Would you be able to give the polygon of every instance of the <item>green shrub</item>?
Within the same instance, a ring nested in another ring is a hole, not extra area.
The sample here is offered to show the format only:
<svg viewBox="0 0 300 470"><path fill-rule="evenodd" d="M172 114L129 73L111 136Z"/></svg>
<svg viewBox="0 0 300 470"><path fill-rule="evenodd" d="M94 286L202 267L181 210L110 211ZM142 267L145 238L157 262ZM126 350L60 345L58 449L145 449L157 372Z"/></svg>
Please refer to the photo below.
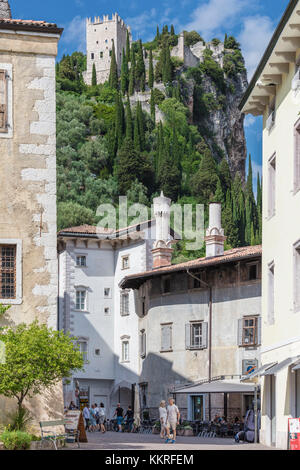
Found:
<svg viewBox="0 0 300 470"><path fill-rule="evenodd" d="M160 105L165 99L165 97L164 93L159 90L158 88L155 88L153 89L154 101L156 105Z"/></svg>
<svg viewBox="0 0 300 470"><path fill-rule="evenodd" d="M13 431L26 431L27 428L29 424L32 420L32 416L30 412L26 408L22 407L18 408L15 412L10 415L10 418L12 422L10 426L10 430Z"/></svg>
<svg viewBox="0 0 300 470"><path fill-rule="evenodd" d="M19 431L4 431L0 436L0 440L3 442L5 449L10 450L28 450L32 441L32 436L29 434L25 432Z"/></svg>

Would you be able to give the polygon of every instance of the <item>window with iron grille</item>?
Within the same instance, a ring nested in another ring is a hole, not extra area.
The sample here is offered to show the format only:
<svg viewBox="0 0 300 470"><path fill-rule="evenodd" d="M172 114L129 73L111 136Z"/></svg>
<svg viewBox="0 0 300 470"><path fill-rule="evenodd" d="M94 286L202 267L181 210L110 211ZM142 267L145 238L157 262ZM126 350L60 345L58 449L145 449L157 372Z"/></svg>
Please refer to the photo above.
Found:
<svg viewBox="0 0 300 470"><path fill-rule="evenodd" d="M121 316L128 316L129 314L129 293L127 292L121 292L120 297L120 310Z"/></svg>
<svg viewBox="0 0 300 470"><path fill-rule="evenodd" d="M16 299L16 245L0 245L0 268L1 266L0 275L0 281L1 299Z"/></svg>

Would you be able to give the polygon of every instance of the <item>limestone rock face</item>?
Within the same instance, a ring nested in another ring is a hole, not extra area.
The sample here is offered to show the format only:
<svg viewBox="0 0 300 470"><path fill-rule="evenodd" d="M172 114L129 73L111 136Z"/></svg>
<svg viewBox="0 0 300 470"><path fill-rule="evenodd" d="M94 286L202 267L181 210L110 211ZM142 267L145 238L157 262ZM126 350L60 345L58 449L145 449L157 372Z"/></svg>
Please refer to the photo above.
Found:
<svg viewBox="0 0 300 470"><path fill-rule="evenodd" d="M8 0L0 0L0 19L11 19L11 11L10 6L8 2Z"/></svg>
<svg viewBox="0 0 300 470"><path fill-rule="evenodd" d="M246 71L231 78L226 78L226 93L222 96L223 101L220 105L220 93L212 79L208 76L204 76L201 85L204 93L214 98L218 106L211 106L208 114L201 119L200 126L206 129L206 136L205 138L217 160L220 159L218 150L221 149L227 159L233 178L238 171L244 181L245 175L245 161L247 157L246 142L244 131L244 116L240 111L238 107L243 95L247 88L248 84ZM193 90L191 86L191 80L189 80L188 92L189 100L189 109L193 110ZM217 144L219 149L215 148Z"/></svg>

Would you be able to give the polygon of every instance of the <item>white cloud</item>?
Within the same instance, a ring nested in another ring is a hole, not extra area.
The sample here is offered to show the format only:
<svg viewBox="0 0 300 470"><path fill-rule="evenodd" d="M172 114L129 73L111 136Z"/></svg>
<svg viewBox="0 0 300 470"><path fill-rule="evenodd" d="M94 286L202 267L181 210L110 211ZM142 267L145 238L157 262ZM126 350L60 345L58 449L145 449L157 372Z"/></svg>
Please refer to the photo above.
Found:
<svg viewBox="0 0 300 470"><path fill-rule="evenodd" d="M244 123L245 128L251 127L256 121L256 120L252 115L248 114L245 118Z"/></svg>
<svg viewBox="0 0 300 470"><path fill-rule="evenodd" d="M210 0L206 3L202 4L193 11L191 15L191 21L183 28L189 30L197 30L208 40L219 33L224 31L224 29L234 25L240 20L240 16L247 7L249 10L249 2L246 0L225 0Z"/></svg>
<svg viewBox="0 0 300 470"><path fill-rule="evenodd" d="M81 16L76 16L68 23L64 27L64 32L62 40L64 44L68 45L72 44L74 50L86 53L86 18L82 18Z"/></svg>
<svg viewBox="0 0 300 470"><path fill-rule="evenodd" d="M248 72L248 79L250 80L266 48L274 30L274 25L270 17L257 15L255 16L248 17L243 20L243 28L238 38L241 44Z"/></svg>
<svg viewBox="0 0 300 470"><path fill-rule="evenodd" d="M126 24L130 25L132 31L134 35L134 36L141 37L151 26L152 30L155 26L156 29L157 21L156 19L157 13L157 12L155 8L153 8L149 11L145 11L139 15L132 17L127 17L125 20ZM155 35L156 30L152 32L152 36Z"/></svg>

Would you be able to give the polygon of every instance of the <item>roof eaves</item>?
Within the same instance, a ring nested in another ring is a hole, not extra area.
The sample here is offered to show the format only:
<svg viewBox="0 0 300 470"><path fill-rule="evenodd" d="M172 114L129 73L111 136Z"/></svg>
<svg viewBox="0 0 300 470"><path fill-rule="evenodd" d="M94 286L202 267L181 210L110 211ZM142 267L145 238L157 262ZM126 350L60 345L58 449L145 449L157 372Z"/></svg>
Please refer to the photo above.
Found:
<svg viewBox="0 0 300 470"><path fill-rule="evenodd" d="M256 84L268 60L271 55L276 44L293 11L298 3L298 0L291 0L287 7L284 13L279 24L276 29L264 54L259 64L243 97L239 105L239 109L242 111Z"/></svg>

